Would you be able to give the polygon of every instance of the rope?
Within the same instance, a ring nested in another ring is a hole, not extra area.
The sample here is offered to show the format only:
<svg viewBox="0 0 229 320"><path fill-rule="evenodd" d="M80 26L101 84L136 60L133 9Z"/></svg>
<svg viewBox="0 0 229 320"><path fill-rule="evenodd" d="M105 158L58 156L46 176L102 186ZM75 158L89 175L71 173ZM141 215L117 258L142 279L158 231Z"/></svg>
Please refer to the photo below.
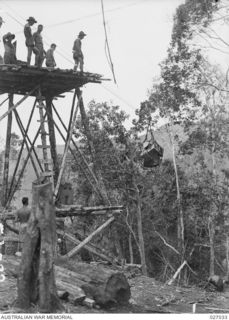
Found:
<svg viewBox="0 0 229 320"><path fill-rule="evenodd" d="M114 68L111 56L108 40L107 35L106 27L105 16L104 9L103 0L101 0L101 4L102 10L103 21L105 37L105 52L106 54L106 50L107 48L107 53L108 55L107 60L112 72L113 76L114 83L117 84L115 75Z"/></svg>

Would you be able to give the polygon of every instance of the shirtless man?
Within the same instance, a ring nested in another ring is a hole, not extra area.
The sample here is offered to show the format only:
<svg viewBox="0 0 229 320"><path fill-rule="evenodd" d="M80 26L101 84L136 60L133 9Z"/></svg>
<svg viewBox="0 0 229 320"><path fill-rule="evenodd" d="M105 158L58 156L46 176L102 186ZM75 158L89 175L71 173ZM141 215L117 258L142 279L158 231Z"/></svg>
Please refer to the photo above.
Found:
<svg viewBox="0 0 229 320"><path fill-rule="evenodd" d="M31 210L28 205L29 203L28 198L23 196L22 201L23 206L15 212L15 222L19 222L19 245L20 243L23 247L24 238L26 233L27 226L27 223L29 219L31 212Z"/></svg>

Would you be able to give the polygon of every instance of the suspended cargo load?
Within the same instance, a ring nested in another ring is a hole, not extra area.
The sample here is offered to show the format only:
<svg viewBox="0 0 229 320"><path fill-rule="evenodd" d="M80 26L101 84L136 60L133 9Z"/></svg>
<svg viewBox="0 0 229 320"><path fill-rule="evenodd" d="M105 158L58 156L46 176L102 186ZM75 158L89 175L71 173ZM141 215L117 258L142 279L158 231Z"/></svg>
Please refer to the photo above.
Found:
<svg viewBox="0 0 229 320"><path fill-rule="evenodd" d="M148 139L148 135L147 133L146 139L143 143L143 149L141 155L142 160L143 158L143 167L146 168L152 168L160 165L161 161L162 161L164 149L158 144L154 137L152 131L151 133L150 142Z"/></svg>

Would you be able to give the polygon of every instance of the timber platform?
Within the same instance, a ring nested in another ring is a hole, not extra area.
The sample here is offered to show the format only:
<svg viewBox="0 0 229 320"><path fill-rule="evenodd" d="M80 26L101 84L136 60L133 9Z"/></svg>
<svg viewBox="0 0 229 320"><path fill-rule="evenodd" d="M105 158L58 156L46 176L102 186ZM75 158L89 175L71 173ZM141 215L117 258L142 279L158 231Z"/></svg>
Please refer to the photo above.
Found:
<svg viewBox="0 0 229 320"><path fill-rule="evenodd" d="M37 86L39 86L43 96L55 97L64 93L83 86L88 83L100 83L104 80L109 80L107 79L103 79L102 75L93 73L85 72L75 72L71 69L61 69L40 68L33 66L22 65L2 64L0 67L0 94L8 93L9 94L14 94L25 95ZM30 96L37 96L37 91L33 91Z"/></svg>

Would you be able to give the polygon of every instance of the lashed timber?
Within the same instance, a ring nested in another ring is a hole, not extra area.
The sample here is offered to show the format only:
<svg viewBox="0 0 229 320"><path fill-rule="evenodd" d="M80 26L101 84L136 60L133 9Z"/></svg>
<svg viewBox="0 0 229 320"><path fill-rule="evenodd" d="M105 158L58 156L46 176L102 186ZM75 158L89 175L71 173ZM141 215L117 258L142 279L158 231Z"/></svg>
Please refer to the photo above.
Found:
<svg viewBox="0 0 229 320"><path fill-rule="evenodd" d="M11 139L12 121L12 113L9 113L9 115L7 119L7 123L6 142L5 148L4 163L3 178L2 197L2 205L5 206L7 201L8 193L9 185L8 187L9 169L9 160L11 143ZM11 93L9 96L9 104L8 111L12 108L13 102L13 96Z"/></svg>
<svg viewBox="0 0 229 320"><path fill-rule="evenodd" d="M57 152L56 145L56 138L54 125L53 121L52 102L52 98L48 97L46 97L46 106L48 125L49 138L50 146L50 150L53 164L53 168L54 176L53 175L54 183L54 187L56 184L59 172L59 168Z"/></svg>
<svg viewBox="0 0 229 320"><path fill-rule="evenodd" d="M78 205L63 205L63 206L55 208L56 217L62 218L66 217L77 216L96 215L113 213L112 214L120 213L124 208L124 206L105 206L89 207L85 207ZM10 211L8 211L4 210L4 214L0 212L0 220L13 220L15 219L15 215Z"/></svg>
<svg viewBox="0 0 229 320"><path fill-rule="evenodd" d="M98 234L104 229L112 223L115 219L114 217L110 217L108 220L99 227L93 232L85 239L83 241L70 251L68 252L66 256L70 258L74 256L76 254L89 242Z"/></svg>
<svg viewBox="0 0 229 320"><path fill-rule="evenodd" d="M92 214L104 214L104 212L108 213L111 212L112 214L115 213L120 213L123 209L125 207L121 206L105 206L89 207L77 206L75 205L65 206L64 205L60 207L56 207L56 215L57 217L76 216L84 216Z"/></svg>
<svg viewBox="0 0 229 320"><path fill-rule="evenodd" d="M41 91L44 96L54 97L69 91L77 87L81 87L87 83L99 83L103 80L101 75L92 73L82 73L78 72L73 74L73 70L69 70L55 69L51 70L47 68L38 68L33 66L19 65L0 65L0 94L5 93L23 94L24 95L38 85L41 85ZM30 94L36 96L36 91Z"/></svg>
<svg viewBox="0 0 229 320"><path fill-rule="evenodd" d="M114 263L113 259L112 259L103 253L100 252L95 248L91 245L89 244L87 244L83 247L91 253L108 262L112 264L114 264ZM61 235L65 238L72 242L73 243L77 245L78 245L82 242L76 238L68 233L64 232L65 231L59 230L57 228L57 233Z"/></svg>
<svg viewBox="0 0 229 320"><path fill-rule="evenodd" d="M65 167L66 160L69 149L70 144L74 128L77 117L78 110L79 106L79 104L78 102L75 108L72 120L68 133L68 138L66 142L65 147L64 153L62 157L62 160L59 173L57 182L55 188L54 193L54 197L56 198L59 191L59 189L61 182L62 177ZM73 105L74 107L76 96L76 92L74 94L73 101Z"/></svg>

